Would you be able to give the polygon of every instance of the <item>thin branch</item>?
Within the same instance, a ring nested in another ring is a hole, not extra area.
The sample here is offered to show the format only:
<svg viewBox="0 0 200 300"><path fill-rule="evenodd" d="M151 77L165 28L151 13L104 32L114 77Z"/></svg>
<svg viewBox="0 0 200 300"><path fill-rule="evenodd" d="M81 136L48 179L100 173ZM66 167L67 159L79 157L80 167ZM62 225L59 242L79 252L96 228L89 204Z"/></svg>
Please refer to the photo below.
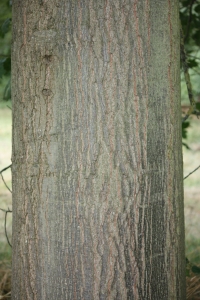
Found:
<svg viewBox="0 0 200 300"><path fill-rule="evenodd" d="M5 210L0 208L0 210L4 212L5 214L5 220L4 224L5 234L7 241L10 247L12 248L12 246L9 240L7 232L7 215L8 213L12 213L12 212L8 207L8 210Z"/></svg>
<svg viewBox="0 0 200 300"><path fill-rule="evenodd" d="M182 123L183 123L189 118L191 114L195 114L199 120L200 112L200 111L194 110L196 111L188 112L190 113L186 112L188 113L182 118Z"/></svg>
<svg viewBox="0 0 200 300"><path fill-rule="evenodd" d="M8 190L12 193L11 189L9 188L5 181L2 173L11 167L13 165L9 165L9 166L5 168L0 171L0 174L4 183L4 184Z"/></svg>
<svg viewBox="0 0 200 300"><path fill-rule="evenodd" d="M6 167L0 171L0 174L7 170L8 169L13 165L11 163L10 165Z"/></svg>
<svg viewBox="0 0 200 300"><path fill-rule="evenodd" d="M182 119L182 123L183 123L189 118L190 114L186 114Z"/></svg>
<svg viewBox="0 0 200 300"><path fill-rule="evenodd" d="M9 293L2 295L4 296L0 296L1 298L0 299L3 299L1 300L6 299L10 299L11 296L11 292L7 292Z"/></svg>
<svg viewBox="0 0 200 300"><path fill-rule="evenodd" d="M187 178L197 170L200 168L200 164L198 167L191 172L185 177L184 176L184 180Z"/></svg>
<svg viewBox="0 0 200 300"><path fill-rule="evenodd" d="M4 179L3 175L2 174L1 172L1 177L4 183L4 184L6 187L10 192L11 194L12 192L12 191L9 187Z"/></svg>
<svg viewBox="0 0 200 300"><path fill-rule="evenodd" d="M186 149L191 150L191 149L186 143L182 142L182 145L186 147Z"/></svg>

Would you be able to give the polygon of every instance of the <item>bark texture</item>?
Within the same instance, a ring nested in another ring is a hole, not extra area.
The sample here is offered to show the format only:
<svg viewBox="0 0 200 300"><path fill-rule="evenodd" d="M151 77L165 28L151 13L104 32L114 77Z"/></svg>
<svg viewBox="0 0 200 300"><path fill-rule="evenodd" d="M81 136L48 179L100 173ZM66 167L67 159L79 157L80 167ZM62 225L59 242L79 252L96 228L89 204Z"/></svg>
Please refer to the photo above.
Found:
<svg viewBox="0 0 200 300"><path fill-rule="evenodd" d="M47 0L14 0L13 7L12 86L13 108L13 152L12 156L13 188L13 252L12 299L51 300L101 299L162 300L185 300L184 229L181 130L179 44L179 0Z"/></svg>

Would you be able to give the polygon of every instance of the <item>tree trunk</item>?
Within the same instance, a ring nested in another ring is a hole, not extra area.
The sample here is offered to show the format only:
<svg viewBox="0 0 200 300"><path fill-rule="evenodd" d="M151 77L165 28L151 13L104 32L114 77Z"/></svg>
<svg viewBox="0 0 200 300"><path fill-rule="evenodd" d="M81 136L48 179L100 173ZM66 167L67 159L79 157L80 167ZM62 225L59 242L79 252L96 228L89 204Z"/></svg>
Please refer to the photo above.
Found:
<svg viewBox="0 0 200 300"><path fill-rule="evenodd" d="M13 6L12 88L13 106L13 152L12 156L13 188L13 242L12 299L50 300L103 299L159 300L185 299L184 229L181 127L179 45L179 0L119 0L115 1L29 0L25 1L15 0Z"/></svg>

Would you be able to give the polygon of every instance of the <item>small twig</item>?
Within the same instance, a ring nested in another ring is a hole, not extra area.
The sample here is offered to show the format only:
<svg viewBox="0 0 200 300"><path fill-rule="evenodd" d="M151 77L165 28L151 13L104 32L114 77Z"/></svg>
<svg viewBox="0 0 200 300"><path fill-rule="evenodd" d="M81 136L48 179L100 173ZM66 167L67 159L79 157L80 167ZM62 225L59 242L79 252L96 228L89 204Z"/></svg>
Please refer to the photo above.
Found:
<svg viewBox="0 0 200 300"><path fill-rule="evenodd" d="M12 213L12 212L8 207L8 210L5 210L0 208L0 210L4 212L5 214L5 220L4 224L5 234L7 241L10 247L12 248L12 246L9 240L7 232L7 215L8 213Z"/></svg>
<svg viewBox="0 0 200 300"><path fill-rule="evenodd" d="M11 189L10 189L5 181L3 176L1 172L2 181L3 179L4 184L8 190L12 193Z"/></svg>
<svg viewBox="0 0 200 300"><path fill-rule="evenodd" d="M6 167L0 171L0 174L7 170L8 169L13 165L11 163L10 165Z"/></svg>
<svg viewBox="0 0 200 300"><path fill-rule="evenodd" d="M186 143L182 142L183 147L184 145L188 150L192 150L191 149Z"/></svg>
<svg viewBox="0 0 200 300"><path fill-rule="evenodd" d="M182 123L183 123L190 117L191 113L195 114L199 120L199 118L200 112L196 110L195 110L191 112L186 114L182 119Z"/></svg>
<svg viewBox="0 0 200 300"><path fill-rule="evenodd" d="M188 114L186 114L182 119L182 123L183 123L188 119L190 115Z"/></svg>
<svg viewBox="0 0 200 300"><path fill-rule="evenodd" d="M9 165L9 166L5 168L0 171L0 174L4 183L4 184L8 190L12 193L11 189L10 189L6 183L2 174L2 173L11 167L13 165Z"/></svg>
<svg viewBox="0 0 200 300"><path fill-rule="evenodd" d="M7 105L7 106L12 112L12 108L11 107Z"/></svg>
<svg viewBox="0 0 200 300"><path fill-rule="evenodd" d="M200 168L200 165L190 173L185 177L184 176L184 180L187 178L197 170Z"/></svg>
<svg viewBox="0 0 200 300"><path fill-rule="evenodd" d="M8 292L8 293L0 296L0 299L2 300L6 299L4 300L9 299L10 299L11 293L12 292Z"/></svg>

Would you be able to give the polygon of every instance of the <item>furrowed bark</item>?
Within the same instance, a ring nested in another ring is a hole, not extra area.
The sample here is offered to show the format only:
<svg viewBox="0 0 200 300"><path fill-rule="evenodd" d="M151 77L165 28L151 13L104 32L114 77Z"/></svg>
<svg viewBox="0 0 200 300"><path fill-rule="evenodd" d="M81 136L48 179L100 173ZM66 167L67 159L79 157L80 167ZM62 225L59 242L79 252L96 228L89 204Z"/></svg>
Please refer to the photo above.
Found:
<svg viewBox="0 0 200 300"><path fill-rule="evenodd" d="M124 299L163 299L185 299L184 232L181 132L179 41L179 1L162 0L72 1L56 0L42 1L26 1L14 0L13 5L12 87L13 107L13 148L12 161L13 183L13 252L12 299L60 299Z"/></svg>

